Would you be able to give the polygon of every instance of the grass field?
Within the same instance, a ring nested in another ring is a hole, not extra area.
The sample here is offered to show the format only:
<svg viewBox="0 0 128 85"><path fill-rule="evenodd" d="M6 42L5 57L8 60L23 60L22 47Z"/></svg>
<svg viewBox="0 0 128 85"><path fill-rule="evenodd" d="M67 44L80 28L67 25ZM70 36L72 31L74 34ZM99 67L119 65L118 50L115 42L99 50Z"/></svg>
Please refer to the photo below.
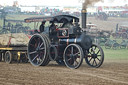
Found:
<svg viewBox="0 0 128 85"><path fill-rule="evenodd" d="M126 60L124 59L128 60L128 49L119 49L115 50L111 49L107 49L104 47L102 47L104 51L105 57L105 59L113 59L122 60Z"/></svg>

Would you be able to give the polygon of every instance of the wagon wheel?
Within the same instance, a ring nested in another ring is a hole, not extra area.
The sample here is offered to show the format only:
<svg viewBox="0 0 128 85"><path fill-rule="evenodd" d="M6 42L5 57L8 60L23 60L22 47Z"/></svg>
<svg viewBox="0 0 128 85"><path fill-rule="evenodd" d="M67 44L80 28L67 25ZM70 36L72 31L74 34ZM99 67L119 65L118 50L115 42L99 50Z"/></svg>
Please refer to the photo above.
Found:
<svg viewBox="0 0 128 85"><path fill-rule="evenodd" d="M117 49L119 46L119 44L118 43L114 43L112 46L113 49Z"/></svg>
<svg viewBox="0 0 128 85"><path fill-rule="evenodd" d="M82 48L78 45L76 44L71 44L69 45L65 48L63 56L65 64L67 67L75 69L79 68L83 61L83 56L84 56Z"/></svg>
<svg viewBox="0 0 128 85"><path fill-rule="evenodd" d="M12 62L12 55L10 51L6 51L5 56L5 62L9 64Z"/></svg>
<svg viewBox="0 0 128 85"><path fill-rule="evenodd" d="M104 60L104 53L101 47L95 44L94 43L88 51L88 54L86 55L85 60L88 65L92 67L96 67L97 68L101 66Z"/></svg>
<svg viewBox="0 0 128 85"><path fill-rule="evenodd" d="M127 33L125 31L123 34L122 32L122 37L123 39L127 39Z"/></svg>
<svg viewBox="0 0 128 85"><path fill-rule="evenodd" d="M40 66L44 64L46 62L47 58L47 53L48 47L47 49L47 44L46 40L43 35L39 34L36 34L32 36L29 42L28 47L28 58L31 64L35 66Z"/></svg>

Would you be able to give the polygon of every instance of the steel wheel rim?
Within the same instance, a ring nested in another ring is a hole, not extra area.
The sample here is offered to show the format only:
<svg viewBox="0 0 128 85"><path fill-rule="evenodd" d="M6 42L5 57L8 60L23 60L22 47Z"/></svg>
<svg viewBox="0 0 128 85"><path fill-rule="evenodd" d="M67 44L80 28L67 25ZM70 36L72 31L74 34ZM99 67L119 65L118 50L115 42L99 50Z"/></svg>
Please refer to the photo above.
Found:
<svg viewBox="0 0 128 85"><path fill-rule="evenodd" d="M42 64L44 61L46 54L46 44L44 38L41 38L43 37L39 34L34 34L36 35L33 35L29 42L28 49L28 57L31 64L35 66L39 66L42 65Z"/></svg>
<svg viewBox="0 0 128 85"><path fill-rule="evenodd" d="M10 60L10 56L8 52L6 55L6 62L9 62Z"/></svg>
<svg viewBox="0 0 128 85"><path fill-rule="evenodd" d="M75 68L75 69L79 67L80 67L81 63L82 65L83 59L83 52L81 48L79 48L81 47L75 44L72 44L70 45L65 48L64 55L64 61L67 67L71 68Z"/></svg>
<svg viewBox="0 0 128 85"><path fill-rule="evenodd" d="M100 67L102 64L104 60L104 55L103 51L100 47L96 45L92 45L92 47L88 50L88 54L85 59L87 64L91 66L92 67Z"/></svg>
<svg viewBox="0 0 128 85"><path fill-rule="evenodd" d="M11 62L12 58L11 60L12 57L10 52L8 50L5 54L5 62L7 63L11 63Z"/></svg>

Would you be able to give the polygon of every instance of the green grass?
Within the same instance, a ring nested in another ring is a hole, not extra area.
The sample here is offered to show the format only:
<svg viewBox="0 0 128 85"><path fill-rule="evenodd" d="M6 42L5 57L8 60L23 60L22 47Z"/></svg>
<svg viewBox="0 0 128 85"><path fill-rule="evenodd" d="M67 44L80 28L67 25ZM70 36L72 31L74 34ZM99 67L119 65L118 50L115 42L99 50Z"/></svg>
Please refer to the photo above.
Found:
<svg viewBox="0 0 128 85"><path fill-rule="evenodd" d="M113 49L106 49L103 47L102 47L105 55L105 59L110 59L123 60L128 60L128 49L119 49L115 50Z"/></svg>

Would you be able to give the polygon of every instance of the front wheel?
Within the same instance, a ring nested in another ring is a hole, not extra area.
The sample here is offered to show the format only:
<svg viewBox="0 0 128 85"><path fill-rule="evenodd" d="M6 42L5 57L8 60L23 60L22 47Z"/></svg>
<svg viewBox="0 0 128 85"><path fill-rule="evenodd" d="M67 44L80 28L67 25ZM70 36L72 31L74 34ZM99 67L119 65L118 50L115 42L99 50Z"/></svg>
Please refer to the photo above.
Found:
<svg viewBox="0 0 128 85"><path fill-rule="evenodd" d="M65 64L68 68L76 69L80 67L83 61L83 56L84 56L82 48L78 45L76 44L71 44L69 45L65 48L63 56Z"/></svg>
<svg viewBox="0 0 128 85"><path fill-rule="evenodd" d="M86 54L85 60L86 62L89 66L98 68L99 67L103 64L104 58L104 53L101 47L95 44L94 43L91 47L91 49L90 47L88 51L87 52L87 56Z"/></svg>

